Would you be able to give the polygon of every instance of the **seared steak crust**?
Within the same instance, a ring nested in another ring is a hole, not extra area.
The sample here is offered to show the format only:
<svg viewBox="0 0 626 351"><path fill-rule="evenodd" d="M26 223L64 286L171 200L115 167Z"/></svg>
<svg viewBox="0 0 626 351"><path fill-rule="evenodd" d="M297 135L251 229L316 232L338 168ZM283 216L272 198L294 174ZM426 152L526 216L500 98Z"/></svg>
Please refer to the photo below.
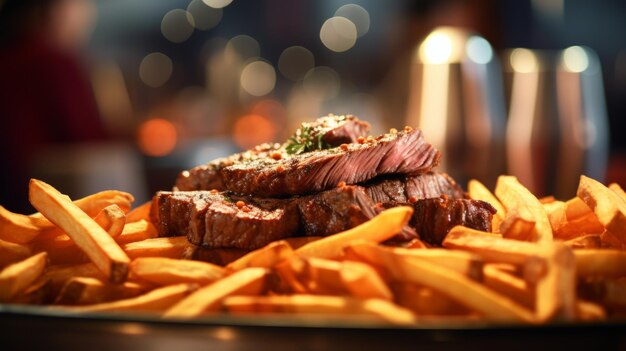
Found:
<svg viewBox="0 0 626 351"><path fill-rule="evenodd" d="M363 185L366 189L366 193L371 197L374 202L384 204L386 208L391 205L407 203L422 199L439 197L441 195L445 195L451 198L467 198L465 191L450 177L446 173L433 172L430 172L416 176L396 175L389 176L382 178L377 178Z"/></svg>

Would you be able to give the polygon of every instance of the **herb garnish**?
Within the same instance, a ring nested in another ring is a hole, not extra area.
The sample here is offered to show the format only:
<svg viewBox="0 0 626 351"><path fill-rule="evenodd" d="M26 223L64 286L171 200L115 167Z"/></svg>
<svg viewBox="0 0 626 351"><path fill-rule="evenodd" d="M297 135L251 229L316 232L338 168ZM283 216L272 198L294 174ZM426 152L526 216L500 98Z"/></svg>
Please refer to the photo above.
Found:
<svg viewBox="0 0 626 351"><path fill-rule="evenodd" d="M303 124L301 128L296 133L296 134L288 139L285 149L288 154L299 154L316 150L320 150L328 146L328 145L322 141L323 135L321 132L315 135L313 127Z"/></svg>

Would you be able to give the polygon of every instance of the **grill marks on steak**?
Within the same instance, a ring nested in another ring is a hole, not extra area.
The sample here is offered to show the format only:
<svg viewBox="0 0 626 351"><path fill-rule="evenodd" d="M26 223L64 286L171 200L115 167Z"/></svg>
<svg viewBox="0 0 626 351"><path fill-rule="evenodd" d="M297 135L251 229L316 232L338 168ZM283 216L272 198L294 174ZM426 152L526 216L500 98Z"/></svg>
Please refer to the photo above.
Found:
<svg viewBox="0 0 626 351"><path fill-rule="evenodd" d="M249 250L259 248L273 241L294 236L325 236L349 229L364 222L375 215L374 209L375 205L359 186L345 186L314 195L290 199L265 199L246 197L229 196L222 193L213 193L206 191L180 192L158 192L153 201L153 214L160 236L186 235L190 243L204 247L215 248L237 248ZM239 201L246 203L242 206L237 206Z"/></svg>
<svg viewBox="0 0 626 351"><path fill-rule="evenodd" d="M366 193L374 202L383 204L387 207L397 204L404 204L416 201L422 199L439 197L442 194L454 199L459 198L467 198L465 191L449 176L445 173L429 172L418 176L396 175L383 178L378 178L365 184Z"/></svg>
<svg viewBox="0 0 626 351"><path fill-rule="evenodd" d="M450 199L444 195L438 198L432 198L420 200L413 204L414 212L412 217L409 222L410 226L416 229L421 239L432 245L440 246L447 233L456 225L461 225L478 230L491 232L491 220L496 211L489 203L480 200L460 199Z"/></svg>
<svg viewBox="0 0 626 351"><path fill-rule="evenodd" d="M275 197L313 193L334 188L341 182L355 184L366 181L380 175L391 174L418 174L428 172L439 163L440 153L430 144L425 141L421 131L409 129L401 132L385 134L370 142L347 144L343 147L316 151L292 156L278 160L264 159L232 165L221 169L222 177L227 189L236 193L247 194L264 197Z"/></svg>
<svg viewBox="0 0 626 351"><path fill-rule="evenodd" d="M175 189L183 191L202 190L227 190L224 181L221 170L226 167L238 164L262 160L273 160L273 156L277 154L281 157L288 157L286 149L290 142L282 144L276 143L272 144L268 143L262 144L244 152L217 159L207 164L198 166L180 173L176 179ZM329 148L336 147L346 143L355 143L359 137L367 136L371 125L351 115L341 116L329 115L318 119L311 123L303 123L302 127L294 133L294 138L302 134L304 128L312 139L320 138L321 146Z"/></svg>

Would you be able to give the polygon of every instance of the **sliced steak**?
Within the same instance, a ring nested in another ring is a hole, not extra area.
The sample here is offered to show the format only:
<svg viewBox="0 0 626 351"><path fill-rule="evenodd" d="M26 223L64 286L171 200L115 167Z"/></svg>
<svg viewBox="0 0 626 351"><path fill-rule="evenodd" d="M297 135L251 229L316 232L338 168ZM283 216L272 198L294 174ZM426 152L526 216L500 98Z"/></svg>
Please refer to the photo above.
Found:
<svg viewBox="0 0 626 351"><path fill-rule="evenodd" d="M413 204L414 212L409 224L411 227L415 228L422 240L432 245L440 246L447 233L456 225L463 225L470 228L490 232L491 230L491 220L496 211L489 203L480 200L460 199L450 199L444 195L437 198L423 199L418 201Z"/></svg>
<svg viewBox="0 0 626 351"><path fill-rule="evenodd" d="M439 197L441 195L446 195L450 198L467 198L465 191L450 177L446 173L431 172L422 174L409 176L405 175L394 175L381 178L377 178L363 185L365 187L367 195L376 203L380 203L387 207L397 204L404 204L417 201L416 200Z"/></svg>
<svg viewBox="0 0 626 351"><path fill-rule="evenodd" d="M359 137L364 137L368 134L370 126L367 122L361 121L356 117L351 115L343 116L328 115L310 123L303 123L301 128L285 143L262 144L243 152L215 160L205 165L198 166L180 173L176 180L175 189L183 191L202 190L226 190L221 169L232 165L266 159L271 160L276 157L282 157L287 155L291 152L308 152L313 150L336 147L342 144L356 142Z"/></svg>
<svg viewBox="0 0 626 351"><path fill-rule="evenodd" d="M157 225L159 236L185 235L192 244L210 248L235 248L251 250L261 247L273 241L294 236L326 236L351 228L366 221L375 215L374 204L361 187L355 186L345 186L313 195L290 199L269 199L231 196L221 193L205 191L183 192L158 192L153 201L153 220Z"/></svg>
<svg viewBox="0 0 626 351"><path fill-rule="evenodd" d="M221 169L222 178L227 189L236 193L253 195L263 197L277 197L313 193L334 188L341 182L348 184L355 184L369 180L379 175L392 174L421 174L429 171L439 163L440 153L430 144L424 140L422 132L418 130L409 129L399 132L386 134L368 142L345 144L340 147L294 155L277 160L265 159L236 164Z"/></svg>

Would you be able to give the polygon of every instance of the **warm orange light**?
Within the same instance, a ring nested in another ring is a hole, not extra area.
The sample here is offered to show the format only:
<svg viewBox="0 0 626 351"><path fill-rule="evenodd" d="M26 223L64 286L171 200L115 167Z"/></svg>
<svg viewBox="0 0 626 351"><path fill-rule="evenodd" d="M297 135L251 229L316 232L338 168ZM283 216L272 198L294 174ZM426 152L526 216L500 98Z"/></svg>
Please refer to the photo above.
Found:
<svg viewBox="0 0 626 351"><path fill-rule="evenodd" d="M146 121L141 124L138 130L138 144L142 152L150 156L164 156L170 153L176 145L177 139L177 132L175 126L170 122L161 118L155 118Z"/></svg>
<svg viewBox="0 0 626 351"><path fill-rule="evenodd" d="M268 118L257 114L251 114L240 117L235 123L233 133L234 141L242 148L247 149L259 144L272 141L276 135L277 129L276 125Z"/></svg>
<svg viewBox="0 0 626 351"><path fill-rule="evenodd" d="M251 110L251 114L255 114L263 116L271 119L274 123L279 125L285 122L286 118L286 112L285 108L279 101L272 99L265 99L257 102L252 106Z"/></svg>

